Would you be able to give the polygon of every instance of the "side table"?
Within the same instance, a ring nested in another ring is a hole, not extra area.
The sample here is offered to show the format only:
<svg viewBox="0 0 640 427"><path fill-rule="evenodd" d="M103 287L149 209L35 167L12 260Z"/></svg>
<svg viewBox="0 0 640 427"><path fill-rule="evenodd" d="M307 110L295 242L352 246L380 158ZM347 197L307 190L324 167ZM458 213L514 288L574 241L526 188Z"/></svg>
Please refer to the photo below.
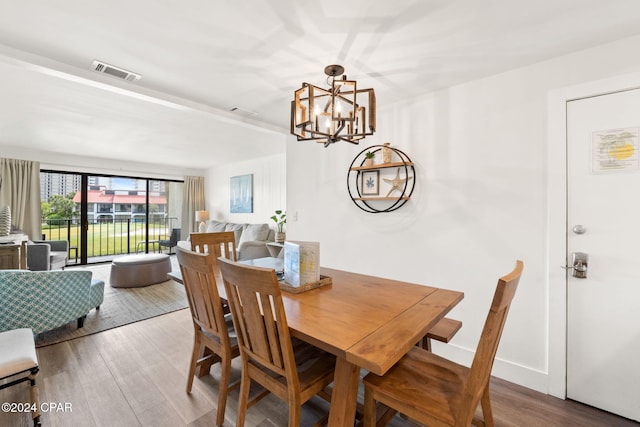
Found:
<svg viewBox="0 0 640 427"><path fill-rule="evenodd" d="M20 244L10 243L2 243L0 246L0 269L20 269Z"/></svg>
<svg viewBox="0 0 640 427"><path fill-rule="evenodd" d="M26 256L26 245L29 237L25 234L11 234L7 236L0 237L0 247L4 247L3 252L3 259L2 264L6 267L0 267L6 269L27 269ZM10 264L11 266L5 266Z"/></svg>

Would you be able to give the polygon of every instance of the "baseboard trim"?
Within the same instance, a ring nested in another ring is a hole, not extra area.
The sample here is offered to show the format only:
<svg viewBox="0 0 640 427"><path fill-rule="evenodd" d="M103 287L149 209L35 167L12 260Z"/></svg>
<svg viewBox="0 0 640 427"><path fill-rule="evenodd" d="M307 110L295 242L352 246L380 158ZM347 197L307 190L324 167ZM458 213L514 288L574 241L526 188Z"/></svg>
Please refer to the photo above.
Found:
<svg viewBox="0 0 640 427"><path fill-rule="evenodd" d="M549 378L548 373L544 372L496 357L491 375L519 385L545 394L549 394L549 388L548 384ZM433 352L463 365L470 366L474 355L474 351L453 345L433 342Z"/></svg>

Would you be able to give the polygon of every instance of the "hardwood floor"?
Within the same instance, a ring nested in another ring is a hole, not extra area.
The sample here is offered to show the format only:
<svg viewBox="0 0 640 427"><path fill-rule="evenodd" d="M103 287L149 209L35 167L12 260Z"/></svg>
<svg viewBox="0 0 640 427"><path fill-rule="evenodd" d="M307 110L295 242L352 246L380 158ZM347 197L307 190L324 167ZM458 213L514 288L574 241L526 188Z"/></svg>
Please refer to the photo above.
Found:
<svg viewBox="0 0 640 427"><path fill-rule="evenodd" d="M219 368L214 366L210 375L194 381L192 395L186 395L185 387L192 342L192 327L188 309L172 313L85 337L38 349L38 357L41 369L38 379L41 402L60 404L59 410L42 413L42 426L99 426L118 427L141 426L213 426L215 422ZM566 401L538 393L502 380L492 379L492 397L496 426L621 426L638 426L639 424L572 401ZM248 411L246 425L263 427L286 426L287 406L276 398L269 395ZM29 397L27 384L23 384L0 391L0 402L27 402ZM327 408L326 403L317 397L304 407L303 425L312 424ZM0 412L0 426L27 427L32 425L30 415ZM227 404L225 426L235 425L238 390L230 392ZM397 415L389 425L396 427L414 426ZM234 360L232 381L240 376L239 360ZM71 411L64 410L64 403L71 403Z"/></svg>

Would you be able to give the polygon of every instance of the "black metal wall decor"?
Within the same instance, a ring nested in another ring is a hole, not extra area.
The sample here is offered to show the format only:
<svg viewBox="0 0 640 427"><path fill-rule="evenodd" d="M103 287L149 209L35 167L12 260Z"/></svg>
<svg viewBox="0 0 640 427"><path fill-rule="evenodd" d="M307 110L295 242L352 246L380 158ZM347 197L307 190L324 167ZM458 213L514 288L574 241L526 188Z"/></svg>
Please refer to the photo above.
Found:
<svg viewBox="0 0 640 427"><path fill-rule="evenodd" d="M351 199L357 207L366 212L373 213L391 212L397 210L409 200L415 187L415 170L413 162L402 150L390 147L388 142L383 145L373 145L361 151L353 160L349 168L347 178L347 186ZM374 161L381 161L379 164Z"/></svg>

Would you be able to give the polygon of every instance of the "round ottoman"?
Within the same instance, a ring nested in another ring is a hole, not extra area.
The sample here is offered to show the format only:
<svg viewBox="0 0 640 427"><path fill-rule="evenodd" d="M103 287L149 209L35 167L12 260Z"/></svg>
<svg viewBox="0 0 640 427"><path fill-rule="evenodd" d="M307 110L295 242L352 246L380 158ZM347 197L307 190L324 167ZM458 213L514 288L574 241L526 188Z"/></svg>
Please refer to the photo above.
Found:
<svg viewBox="0 0 640 427"><path fill-rule="evenodd" d="M110 285L113 287L141 287L164 282L168 280L167 274L172 270L170 258L168 254L141 254L139 255L127 255L113 259L110 274Z"/></svg>

